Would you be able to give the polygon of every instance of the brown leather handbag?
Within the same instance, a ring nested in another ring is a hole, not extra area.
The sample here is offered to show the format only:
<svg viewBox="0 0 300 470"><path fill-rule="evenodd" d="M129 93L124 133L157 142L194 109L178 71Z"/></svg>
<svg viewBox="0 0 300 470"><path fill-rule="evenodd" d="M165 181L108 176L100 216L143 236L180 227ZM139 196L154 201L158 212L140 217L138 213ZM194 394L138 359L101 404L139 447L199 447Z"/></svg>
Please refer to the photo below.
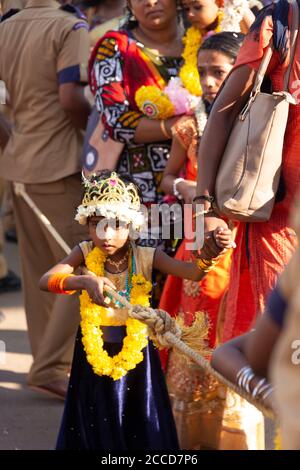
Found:
<svg viewBox="0 0 300 470"><path fill-rule="evenodd" d="M215 187L216 205L220 213L233 220L251 221L268 221L271 215L279 182L281 169L284 138L287 123L290 104L296 104L295 100L288 90L289 80L294 57L298 32L299 16L298 2L294 0L292 5L293 11L292 16L290 64L284 78L284 91L269 94L261 92L261 87L265 74L273 53L273 46L270 44L266 51L259 68L252 92L246 105L239 115L232 128L218 171Z"/></svg>

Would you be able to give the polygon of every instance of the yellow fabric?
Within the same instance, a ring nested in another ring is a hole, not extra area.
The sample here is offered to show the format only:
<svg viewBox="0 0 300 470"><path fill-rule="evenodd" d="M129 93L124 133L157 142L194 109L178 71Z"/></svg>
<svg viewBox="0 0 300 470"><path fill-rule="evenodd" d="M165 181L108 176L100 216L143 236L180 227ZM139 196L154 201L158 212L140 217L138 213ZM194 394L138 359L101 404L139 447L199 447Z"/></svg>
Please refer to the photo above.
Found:
<svg viewBox="0 0 300 470"><path fill-rule="evenodd" d="M181 449L198 450L264 450L264 428L262 414L253 406L236 394L222 385L212 376L174 349L169 358L167 377L167 383Z"/></svg>
<svg viewBox="0 0 300 470"><path fill-rule="evenodd" d="M133 248L133 252L135 256L135 245L136 247L136 253L137 273L141 273L146 279L146 280L151 281L152 279L153 265L153 261L155 252L155 248L149 247L143 247L132 244Z"/></svg>

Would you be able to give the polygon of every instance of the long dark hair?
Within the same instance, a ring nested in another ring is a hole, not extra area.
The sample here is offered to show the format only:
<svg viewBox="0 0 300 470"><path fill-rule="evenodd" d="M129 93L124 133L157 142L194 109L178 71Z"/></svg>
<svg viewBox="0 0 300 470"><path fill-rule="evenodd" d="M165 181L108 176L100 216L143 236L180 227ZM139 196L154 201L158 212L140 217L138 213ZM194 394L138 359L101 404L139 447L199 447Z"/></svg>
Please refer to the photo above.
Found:
<svg viewBox="0 0 300 470"><path fill-rule="evenodd" d="M236 60L239 50L245 36L241 33L231 32L220 32L222 33L215 34L205 39L199 49L199 51L204 50L213 50L221 52L232 59L233 63Z"/></svg>

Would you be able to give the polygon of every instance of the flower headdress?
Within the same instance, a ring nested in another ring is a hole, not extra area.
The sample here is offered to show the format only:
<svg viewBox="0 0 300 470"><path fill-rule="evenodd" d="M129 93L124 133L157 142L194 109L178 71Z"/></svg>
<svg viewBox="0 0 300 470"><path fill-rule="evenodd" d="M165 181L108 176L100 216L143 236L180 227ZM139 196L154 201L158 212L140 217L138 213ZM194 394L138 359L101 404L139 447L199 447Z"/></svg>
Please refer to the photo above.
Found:
<svg viewBox="0 0 300 470"><path fill-rule="evenodd" d="M144 217L141 211L141 203L137 188L133 183L126 184L116 172L112 172L109 177L102 179L94 175L87 179L82 173L83 182L85 189L84 196L81 205L78 206L75 218L81 225L86 225L88 217L95 216L102 216L108 219L117 219L123 222L130 224L134 230L140 230L144 222Z"/></svg>

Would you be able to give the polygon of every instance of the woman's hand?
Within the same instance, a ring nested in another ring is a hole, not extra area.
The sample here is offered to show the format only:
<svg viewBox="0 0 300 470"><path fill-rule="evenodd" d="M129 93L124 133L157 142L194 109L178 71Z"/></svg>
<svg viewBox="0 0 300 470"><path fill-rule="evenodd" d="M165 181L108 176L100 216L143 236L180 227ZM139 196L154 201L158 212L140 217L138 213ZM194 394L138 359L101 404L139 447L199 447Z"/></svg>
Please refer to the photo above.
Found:
<svg viewBox="0 0 300 470"><path fill-rule="evenodd" d="M193 203L193 213L194 223L193 227L194 233L197 229L197 217L203 216L203 212L210 211L204 214L204 218L203 227L201 226L202 231L203 229L203 238L199 236L199 239L204 239L204 243L203 247L199 246L197 247L196 251L203 253L203 250L207 251L204 257L208 259L217 256L225 248L222 245L223 240L221 236L220 241L220 246L218 245L214 235L216 235L222 228L227 235L229 229L227 223L217 213L213 211L209 204L205 201L203 201L203 204L199 204ZM218 252L216 254L216 248ZM199 207L201 208L199 211ZM197 235L196 238L197 241Z"/></svg>
<svg viewBox="0 0 300 470"><path fill-rule="evenodd" d="M217 257L226 250L230 248L235 248L235 243L232 239L232 231L219 226L219 227L205 236L204 243L200 253L202 258L208 259L212 259Z"/></svg>
<svg viewBox="0 0 300 470"><path fill-rule="evenodd" d="M213 232L213 236L217 246L223 249L235 248L236 246L235 242L232 239L232 231L229 229L224 229L223 227L219 227Z"/></svg>
<svg viewBox="0 0 300 470"><path fill-rule="evenodd" d="M100 277L89 275L85 275L87 276L83 276L83 285L84 285L83 289L86 290L91 300L96 304L102 306L107 306L104 297L103 293L105 289L105 286L107 286L115 290L117 290L115 286L108 278L104 277Z"/></svg>
<svg viewBox="0 0 300 470"><path fill-rule="evenodd" d="M228 226L226 222L220 217L216 213L212 212L211 215L209 214L204 217L204 236L212 235L212 234L216 229L221 228L225 229L226 231L228 228Z"/></svg>
<svg viewBox="0 0 300 470"><path fill-rule="evenodd" d="M187 180L183 180L185 181L181 181L175 186L177 186L177 190L182 196L186 204L191 204L196 194L196 182L191 181Z"/></svg>

